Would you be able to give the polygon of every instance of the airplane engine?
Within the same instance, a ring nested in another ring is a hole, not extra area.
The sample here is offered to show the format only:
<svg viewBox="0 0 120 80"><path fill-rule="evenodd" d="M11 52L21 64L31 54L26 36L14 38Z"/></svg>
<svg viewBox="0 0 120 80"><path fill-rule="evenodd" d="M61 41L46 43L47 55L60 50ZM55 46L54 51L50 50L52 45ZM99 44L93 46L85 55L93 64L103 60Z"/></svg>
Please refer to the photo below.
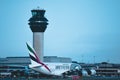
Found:
<svg viewBox="0 0 120 80"><path fill-rule="evenodd" d="M82 73L78 71L82 70L81 69L81 66L79 64L73 63L72 63L70 67L70 70L64 73L63 75L70 75L68 76L73 75L78 75Z"/></svg>
<svg viewBox="0 0 120 80"><path fill-rule="evenodd" d="M84 69L87 71L88 75L91 75L92 73L90 69Z"/></svg>
<svg viewBox="0 0 120 80"><path fill-rule="evenodd" d="M89 71L91 71L91 75L96 75L96 70L92 69Z"/></svg>
<svg viewBox="0 0 120 80"><path fill-rule="evenodd" d="M96 73L97 72L93 69L84 69L87 71L88 75L95 75Z"/></svg>
<svg viewBox="0 0 120 80"><path fill-rule="evenodd" d="M70 69L71 70L75 71L76 70L80 70L81 68L82 67L78 64L75 63L71 64Z"/></svg>
<svg viewBox="0 0 120 80"><path fill-rule="evenodd" d="M88 76L88 72L84 69L82 69L82 76Z"/></svg>

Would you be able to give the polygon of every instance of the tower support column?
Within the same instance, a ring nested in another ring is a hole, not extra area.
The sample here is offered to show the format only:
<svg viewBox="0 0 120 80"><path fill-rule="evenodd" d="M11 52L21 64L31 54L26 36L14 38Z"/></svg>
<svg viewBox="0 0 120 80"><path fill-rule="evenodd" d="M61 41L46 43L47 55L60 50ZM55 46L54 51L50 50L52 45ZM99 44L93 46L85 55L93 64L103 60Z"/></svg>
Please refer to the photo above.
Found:
<svg viewBox="0 0 120 80"><path fill-rule="evenodd" d="M37 54L38 57L39 55L40 60L43 61L44 51L44 33L42 32L34 32L33 35L33 46Z"/></svg>

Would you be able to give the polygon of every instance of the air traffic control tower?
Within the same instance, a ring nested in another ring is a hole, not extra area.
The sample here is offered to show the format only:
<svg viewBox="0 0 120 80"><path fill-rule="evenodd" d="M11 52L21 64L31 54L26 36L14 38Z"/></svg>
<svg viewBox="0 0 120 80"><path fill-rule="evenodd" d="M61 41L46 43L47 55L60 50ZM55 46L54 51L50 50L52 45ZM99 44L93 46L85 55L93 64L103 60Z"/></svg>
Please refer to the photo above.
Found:
<svg viewBox="0 0 120 80"><path fill-rule="evenodd" d="M40 9L33 9L35 10L31 10L32 14L32 16L29 20L29 23L28 23L30 26L30 28L33 33L33 47L35 50L40 60L43 61L44 49L44 33L46 29L48 24L47 21L48 21L47 18L44 17L45 11L46 10Z"/></svg>

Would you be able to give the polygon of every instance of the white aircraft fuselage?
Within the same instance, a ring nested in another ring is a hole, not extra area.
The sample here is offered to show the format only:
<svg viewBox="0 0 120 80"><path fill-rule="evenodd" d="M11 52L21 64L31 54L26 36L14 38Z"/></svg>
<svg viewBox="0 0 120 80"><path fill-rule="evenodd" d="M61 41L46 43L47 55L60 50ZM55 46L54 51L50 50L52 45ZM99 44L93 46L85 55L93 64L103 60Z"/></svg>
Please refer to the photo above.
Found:
<svg viewBox="0 0 120 80"><path fill-rule="evenodd" d="M62 76L62 74L68 71L69 71L73 70L78 69L79 66L79 70L81 68L78 64L70 63L44 63L49 69L49 70L44 66L39 65L35 66L29 65L29 67L36 71L37 71L44 74L51 75Z"/></svg>

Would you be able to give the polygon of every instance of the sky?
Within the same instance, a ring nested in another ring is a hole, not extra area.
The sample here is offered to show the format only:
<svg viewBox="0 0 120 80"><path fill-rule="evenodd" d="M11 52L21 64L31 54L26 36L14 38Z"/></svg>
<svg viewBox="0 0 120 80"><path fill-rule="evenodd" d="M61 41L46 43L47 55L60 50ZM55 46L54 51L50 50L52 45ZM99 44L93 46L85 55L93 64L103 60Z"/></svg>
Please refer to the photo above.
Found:
<svg viewBox="0 0 120 80"><path fill-rule="evenodd" d="M49 20L47 28L44 34L44 55L47 56L69 57L73 59L72 60L80 62L91 63L105 62L116 63L120 63L120 0L0 0L0 46L1 44L0 51L0 57L9 57L24 56L28 56L28 51L25 43L29 40L32 44L32 33L29 27L28 22L29 18L33 15L31 15L31 10L33 9L37 9L38 6L40 9L44 9L46 10L45 17Z"/></svg>

